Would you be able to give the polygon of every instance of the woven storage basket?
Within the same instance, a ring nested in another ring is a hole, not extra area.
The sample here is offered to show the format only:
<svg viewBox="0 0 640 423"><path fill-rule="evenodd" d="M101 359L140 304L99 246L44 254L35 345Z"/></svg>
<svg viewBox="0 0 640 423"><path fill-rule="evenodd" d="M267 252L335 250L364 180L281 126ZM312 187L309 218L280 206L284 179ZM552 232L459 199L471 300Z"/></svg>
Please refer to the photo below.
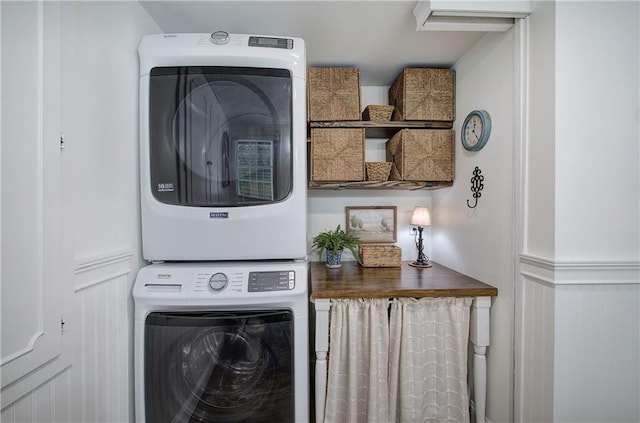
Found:
<svg viewBox="0 0 640 423"><path fill-rule="evenodd" d="M386 144L386 153L387 161L391 161L395 165L391 172L391 179L405 181L453 181L454 175L454 132L450 130L404 129L394 135Z"/></svg>
<svg viewBox="0 0 640 423"><path fill-rule="evenodd" d="M311 128L311 181L363 181L365 177L364 157L365 153L365 129L319 128Z"/></svg>
<svg viewBox="0 0 640 423"><path fill-rule="evenodd" d="M366 172L366 181L386 181L388 180L392 164L391 162L365 162Z"/></svg>
<svg viewBox="0 0 640 423"><path fill-rule="evenodd" d="M455 71L448 69L426 68L405 68L398 76L389 89L389 103L394 105L393 120L413 120L444 121L453 122L455 118Z"/></svg>
<svg viewBox="0 0 640 423"><path fill-rule="evenodd" d="M394 107L393 105L368 105L365 109L362 114L362 120L367 121L390 121L393 113Z"/></svg>
<svg viewBox="0 0 640 423"><path fill-rule="evenodd" d="M401 249L394 245L363 244L359 248L359 253L363 267L401 267Z"/></svg>
<svg viewBox="0 0 640 423"><path fill-rule="evenodd" d="M360 81L358 68L307 68L307 121L339 121L360 120L361 105L360 100Z"/></svg>

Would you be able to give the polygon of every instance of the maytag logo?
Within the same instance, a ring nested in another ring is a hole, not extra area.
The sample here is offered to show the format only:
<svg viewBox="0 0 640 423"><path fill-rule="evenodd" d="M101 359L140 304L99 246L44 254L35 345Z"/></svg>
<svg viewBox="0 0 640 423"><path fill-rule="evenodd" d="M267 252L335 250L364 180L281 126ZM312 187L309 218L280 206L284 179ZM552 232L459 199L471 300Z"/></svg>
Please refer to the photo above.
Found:
<svg viewBox="0 0 640 423"><path fill-rule="evenodd" d="M226 219L230 216L228 216L228 212L210 212L210 219Z"/></svg>

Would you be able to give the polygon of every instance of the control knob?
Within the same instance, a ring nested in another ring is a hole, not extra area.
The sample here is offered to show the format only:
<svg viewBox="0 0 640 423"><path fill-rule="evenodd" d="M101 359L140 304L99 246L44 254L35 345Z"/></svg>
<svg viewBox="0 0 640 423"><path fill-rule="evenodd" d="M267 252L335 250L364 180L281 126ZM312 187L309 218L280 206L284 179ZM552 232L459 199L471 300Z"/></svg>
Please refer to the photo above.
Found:
<svg viewBox="0 0 640 423"><path fill-rule="evenodd" d="M217 45L224 45L229 43L230 39L230 38L229 34L225 31L216 31L216 32L211 33L210 38L213 43Z"/></svg>
<svg viewBox="0 0 640 423"><path fill-rule="evenodd" d="M209 286L212 290L216 291L220 291L222 290L227 286L228 280L227 276L223 273L215 273L210 277L209 282Z"/></svg>

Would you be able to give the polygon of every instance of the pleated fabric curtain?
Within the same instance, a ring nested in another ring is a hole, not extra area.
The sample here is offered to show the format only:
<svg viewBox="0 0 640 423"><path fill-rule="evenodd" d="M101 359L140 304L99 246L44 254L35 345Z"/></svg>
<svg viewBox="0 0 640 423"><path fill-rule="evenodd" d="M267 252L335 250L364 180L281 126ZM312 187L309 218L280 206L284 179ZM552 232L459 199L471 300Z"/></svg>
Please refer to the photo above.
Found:
<svg viewBox="0 0 640 423"><path fill-rule="evenodd" d="M389 423L388 401L389 397L388 385L389 339L388 299L339 299L331 301L330 342L325 420L326 423L360 422L365 423Z"/></svg>
<svg viewBox="0 0 640 423"><path fill-rule="evenodd" d="M389 393L389 422L469 422L469 399L467 387L467 357L471 298L399 298L392 301L390 314Z"/></svg>

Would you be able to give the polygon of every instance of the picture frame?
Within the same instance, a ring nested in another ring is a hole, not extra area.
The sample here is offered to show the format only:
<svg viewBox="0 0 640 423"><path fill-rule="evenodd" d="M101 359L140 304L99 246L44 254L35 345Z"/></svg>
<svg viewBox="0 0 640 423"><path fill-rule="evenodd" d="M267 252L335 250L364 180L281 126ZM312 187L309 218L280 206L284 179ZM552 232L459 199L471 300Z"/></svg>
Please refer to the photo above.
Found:
<svg viewBox="0 0 640 423"><path fill-rule="evenodd" d="M348 206L345 208L346 218L346 233L358 238L364 243L395 243L397 240L397 206Z"/></svg>

